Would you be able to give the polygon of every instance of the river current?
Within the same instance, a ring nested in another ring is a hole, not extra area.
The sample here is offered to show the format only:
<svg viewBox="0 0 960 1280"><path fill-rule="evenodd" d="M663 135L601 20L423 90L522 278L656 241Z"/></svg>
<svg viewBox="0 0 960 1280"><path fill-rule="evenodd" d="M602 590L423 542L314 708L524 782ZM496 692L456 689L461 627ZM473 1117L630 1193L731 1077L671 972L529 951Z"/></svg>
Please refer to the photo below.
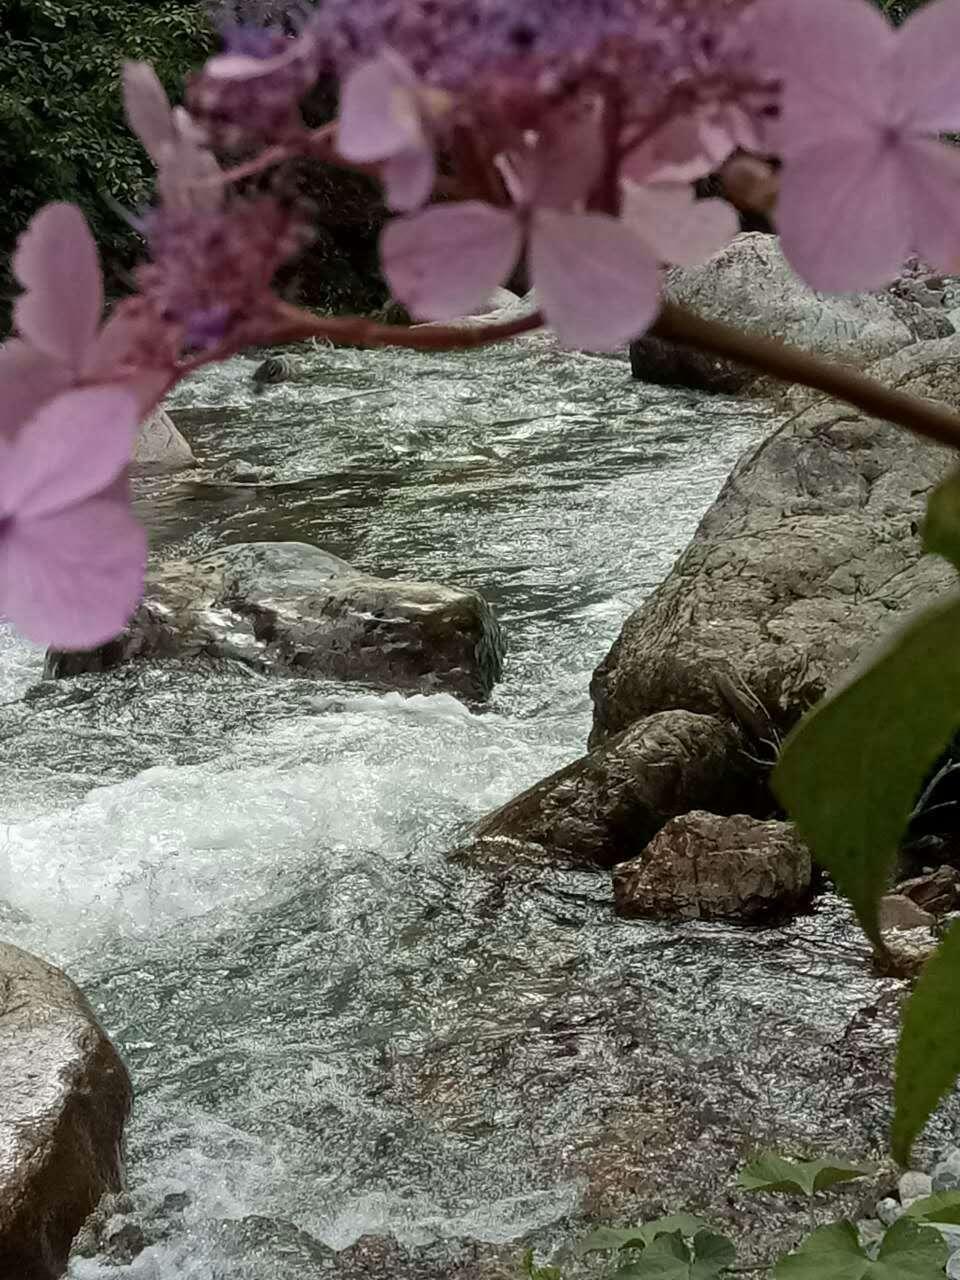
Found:
<svg viewBox="0 0 960 1280"><path fill-rule="evenodd" d="M879 1132L883 1102L843 1097L817 1065L818 1045L832 1043L887 985L870 976L857 935L836 905L774 932L622 923L612 917L605 877L556 878L495 908L470 876L444 860L471 821L584 750L590 719L588 679L627 615L667 572L735 462L776 420L769 406L638 385L622 360L566 354L531 338L497 350L452 355L315 350L305 379L253 392L254 359L237 359L179 388L170 405L207 471L258 471L261 483L234 485L179 477L139 482L137 499L158 556L198 554L223 543L267 539L311 541L376 574L440 580L479 589L495 608L508 642L505 675L486 708L469 709L448 695L408 697L305 679L267 678L228 664L156 663L63 682L41 682L42 655L0 631L0 934L64 966L84 988L131 1068L138 1099L127 1142L135 1213L166 1224L128 1266L77 1257L72 1280L310 1280L327 1273L312 1246L344 1247L369 1232L413 1243L459 1237L502 1244L575 1217L589 1179L580 1145L601 1122L595 1079L626 1089L625 1068L590 1022L623 993L625 963L637 1010L637 1044L622 1053L653 1093L668 1086L708 1130L734 1099L757 1123L838 1139ZM583 1067L543 1066L543 1046L561 1044L574 1027ZM792 1041L797 1046L772 1083L766 1066Z"/></svg>

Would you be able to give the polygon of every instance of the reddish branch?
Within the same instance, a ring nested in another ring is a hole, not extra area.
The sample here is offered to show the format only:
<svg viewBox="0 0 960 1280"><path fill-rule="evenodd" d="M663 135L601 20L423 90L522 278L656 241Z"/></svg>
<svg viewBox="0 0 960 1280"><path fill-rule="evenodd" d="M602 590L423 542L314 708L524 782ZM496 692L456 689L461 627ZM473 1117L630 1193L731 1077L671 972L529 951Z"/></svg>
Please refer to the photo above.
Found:
<svg viewBox="0 0 960 1280"><path fill-rule="evenodd" d="M687 345L717 356L730 359L785 382L803 384L846 402L874 417L885 419L918 435L954 448L960 448L960 416L941 404L888 388L864 374L772 339L744 332L732 326L698 316L667 302L651 332L658 337Z"/></svg>

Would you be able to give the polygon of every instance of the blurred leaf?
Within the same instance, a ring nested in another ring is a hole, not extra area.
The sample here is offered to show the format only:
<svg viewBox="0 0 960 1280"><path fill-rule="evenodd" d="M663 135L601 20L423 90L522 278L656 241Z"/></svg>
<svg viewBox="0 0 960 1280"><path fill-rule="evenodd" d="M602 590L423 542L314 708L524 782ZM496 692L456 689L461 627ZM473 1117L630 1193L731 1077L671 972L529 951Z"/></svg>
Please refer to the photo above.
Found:
<svg viewBox="0 0 960 1280"><path fill-rule="evenodd" d="M872 1261L860 1245L855 1226L846 1220L818 1229L805 1239L797 1251L781 1259L774 1269L775 1280L941 1280L949 1251L938 1232L919 1226L908 1218L901 1218L884 1235L876 1261Z"/></svg>
<svg viewBox="0 0 960 1280"><path fill-rule="evenodd" d="M615 1273L614 1280L714 1280L733 1265L736 1255L735 1248L727 1238L708 1231L701 1231L695 1235L691 1246L687 1245L679 1232L658 1236L643 1252L636 1261L623 1267Z"/></svg>
<svg viewBox="0 0 960 1280"><path fill-rule="evenodd" d="M960 1070L960 1001L957 996L960 979L960 923L955 923L948 931L936 953L928 960L904 1009L896 1064L895 1105L892 1133L893 1158L907 1164L912 1144L941 1099L951 1088Z"/></svg>
<svg viewBox="0 0 960 1280"><path fill-rule="evenodd" d="M591 1252L622 1250L628 1248L642 1248L650 1244L659 1234L678 1233L682 1236L693 1237L707 1225L702 1219L688 1214L678 1214L663 1217L629 1228L617 1228L601 1227L587 1235L576 1247L576 1256L581 1257Z"/></svg>
<svg viewBox="0 0 960 1280"><path fill-rule="evenodd" d="M960 1191L943 1191L914 1201L906 1209L906 1215L913 1219L933 1223L960 1224Z"/></svg>
<svg viewBox="0 0 960 1280"><path fill-rule="evenodd" d="M747 1165L740 1174L738 1185L745 1190L813 1195L834 1185L868 1176L876 1172L875 1166L849 1163L840 1160L824 1159L809 1161L791 1161L772 1152L766 1152Z"/></svg>
<svg viewBox="0 0 960 1280"><path fill-rule="evenodd" d="M922 782L960 724L960 602L955 601L921 616L899 636L874 664L833 698L819 705L788 738L773 776L773 787L808 843L816 860L830 872L840 890L850 899L868 936L879 944L878 902L888 885L901 838Z"/></svg>

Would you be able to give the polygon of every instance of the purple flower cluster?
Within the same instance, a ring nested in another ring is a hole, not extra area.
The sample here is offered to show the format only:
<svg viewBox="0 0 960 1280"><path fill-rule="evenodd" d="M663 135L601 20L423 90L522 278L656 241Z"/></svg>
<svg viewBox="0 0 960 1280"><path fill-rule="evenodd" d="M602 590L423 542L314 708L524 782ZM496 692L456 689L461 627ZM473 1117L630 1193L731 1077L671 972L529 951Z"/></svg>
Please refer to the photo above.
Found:
<svg viewBox="0 0 960 1280"><path fill-rule="evenodd" d="M587 349L615 348L645 330L658 314L663 266L701 261L736 234L737 213L726 200L696 198L695 180L723 169L734 187L763 193L790 263L814 288L848 291L884 285L912 252L942 271L960 268L960 152L940 139L960 129L960 0L932 0L896 31L868 0L443 0L330 0L284 15L271 0L251 0L224 27L225 47L190 79L184 107L172 107L150 66L130 63L123 74L126 115L156 167L156 201L137 218L150 256L135 272L136 291L102 324L102 284L92 240L78 211L62 204L41 211L23 238L13 265L23 292L16 305L17 337L0 349L0 609L34 638L63 645L95 643L118 630L135 603L145 548L127 507L124 476L137 420L189 371L250 345L345 329L288 305L272 291L276 271L298 254L310 235L307 212L286 191L285 165L330 161L379 177L394 217L381 235L381 267L394 295L419 319L447 321L471 312L524 261L544 318L565 345ZM339 83L338 119L320 130L306 126L300 105L315 85ZM101 593L84 614L80 585ZM372 331L357 320L359 341Z"/></svg>

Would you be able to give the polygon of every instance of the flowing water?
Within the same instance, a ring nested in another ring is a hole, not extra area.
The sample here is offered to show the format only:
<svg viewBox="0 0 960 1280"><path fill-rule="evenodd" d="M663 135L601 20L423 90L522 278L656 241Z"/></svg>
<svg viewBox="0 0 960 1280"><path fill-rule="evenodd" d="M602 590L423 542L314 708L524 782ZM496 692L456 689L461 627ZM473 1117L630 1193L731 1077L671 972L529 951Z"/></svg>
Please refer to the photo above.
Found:
<svg viewBox="0 0 960 1280"><path fill-rule="evenodd" d="M642 1198L673 1170L671 1187L695 1192L698 1145L705 1179L731 1125L737 1141L772 1129L852 1145L878 1139L887 1103L883 1082L848 1068L853 1058L888 1052L891 1020L875 1014L891 985L870 977L861 943L836 903L780 931L626 923L614 919L605 876L548 873L494 882L444 860L471 820L583 751L590 720L588 678L627 614L665 574L740 453L771 427L769 408L632 384L622 361L565 354L530 339L496 351L448 355L316 351L308 380L252 394L252 360L238 359L178 389L179 421L207 468L261 468L261 485L215 485L187 479L143 482L138 499L159 555L198 553L225 542L270 539L314 541L368 571L474 586L494 604L508 640L506 675L487 708L470 710L447 695L421 697L257 675L228 664L144 663L104 676L40 684L41 655L0 632L0 933L66 967L87 991L132 1070L138 1098L128 1137L130 1185L150 1243L128 1266L77 1257L70 1276L147 1280L308 1280L329 1272L329 1252L375 1232L412 1244L460 1237L503 1245L531 1231L563 1232L584 1208L602 1214L610 1175L598 1154L612 1126L626 1144L611 1162Z"/></svg>

